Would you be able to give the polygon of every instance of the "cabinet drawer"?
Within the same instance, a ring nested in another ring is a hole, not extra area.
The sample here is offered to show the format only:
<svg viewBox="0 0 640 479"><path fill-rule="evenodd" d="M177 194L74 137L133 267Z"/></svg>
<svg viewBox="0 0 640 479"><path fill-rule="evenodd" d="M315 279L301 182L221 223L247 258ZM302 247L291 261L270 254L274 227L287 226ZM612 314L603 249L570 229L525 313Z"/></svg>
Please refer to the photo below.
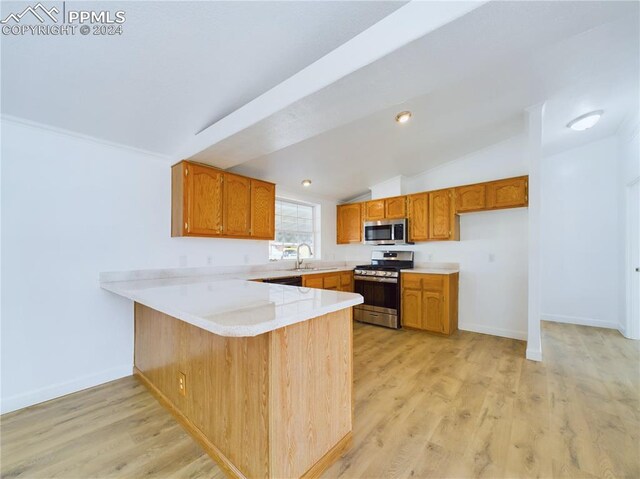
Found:
<svg viewBox="0 0 640 479"><path fill-rule="evenodd" d="M422 281L423 275L415 274L403 274L401 278L401 283L403 288L414 289L422 289Z"/></svg>
<svg viewBox="0 0 640 479"><path fill-rule="evenodd" d="M444 290L444 284L446 276L445 275L425 274L422 279L422 289L430 291L440 291Z"/></svg>
<svg viewBox="0 0 640 479"><path fill-rule="evenodd" d="M309 276L303 276L303 285L306 287L311 288L322 289L323 287L323 278L315 275L311 275Z"/></svg>
<svg viewBox="0 0 640 479"><path fill-rule="evenodd" d="M339 276L337 275L330 275L332 276L328 276L324 277L323 282L324 289L337 289L339 285Z"/></svg>

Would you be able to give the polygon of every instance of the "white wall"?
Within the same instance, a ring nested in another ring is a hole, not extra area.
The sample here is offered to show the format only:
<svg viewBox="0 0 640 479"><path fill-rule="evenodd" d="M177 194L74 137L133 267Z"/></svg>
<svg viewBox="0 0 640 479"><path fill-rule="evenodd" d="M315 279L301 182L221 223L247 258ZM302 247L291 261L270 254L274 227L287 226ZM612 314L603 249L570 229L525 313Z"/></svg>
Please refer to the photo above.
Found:
<svg viewBox="0 0 640 479"><path fill-rule="evenodd" d="M541 272L542 286L541 297L542 319L613 328L618 327L622 311L620 306L620 244L619 233L622 220L619 208L619 166L616 137L611 137L544 158L542 164L542 236L541 243L542 265Z"/></svg>
<svg viewBox="0 0 640 479"><path fill-rule="evenodd" d="M416 262L451 262L460 263L459 326L463 329L522 339L527 339L527 275L528 251L527 247L528 213L526 208L516 209L465 214L461 216L461 240L457 242L431 242L392 248L414 250ZM524 137L518 136L504 142L404 180L405 192L410 193L527 174L528 168ZM353 260L369 261L371 249L380 247L357 245L345 245L346 257Z"/></svg>
<svg viewBox="0 0 640 479"><path fill-rule="evenodd" d="M84 138L2 119L2 266L1 345L2 411L8 411L131 374L133 348L132 302L99 289L98 272L169 267L266 263L268 256L268 242L262 241L170 237L170 164L166 159ZM335 204L323 199L324 237L332 239L335 249ZM323 258L332 259L338 254L327 238Z"/></svg>

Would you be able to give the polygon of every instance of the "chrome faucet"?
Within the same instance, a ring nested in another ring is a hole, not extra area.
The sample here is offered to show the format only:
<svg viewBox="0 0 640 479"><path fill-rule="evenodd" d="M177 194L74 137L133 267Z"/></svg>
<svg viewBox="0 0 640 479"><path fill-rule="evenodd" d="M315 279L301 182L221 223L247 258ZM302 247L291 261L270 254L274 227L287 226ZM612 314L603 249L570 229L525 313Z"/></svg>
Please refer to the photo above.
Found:
<svg viewBox="0 0 640 479"><path fill-rule="evenodd" d="M310 245L306 243L301 243L297 246L296 263L296 269L301 269L303 259L300 258L300 250L302 246L306 246L309 250L309 254L310 256L313 254Z"/></svg>

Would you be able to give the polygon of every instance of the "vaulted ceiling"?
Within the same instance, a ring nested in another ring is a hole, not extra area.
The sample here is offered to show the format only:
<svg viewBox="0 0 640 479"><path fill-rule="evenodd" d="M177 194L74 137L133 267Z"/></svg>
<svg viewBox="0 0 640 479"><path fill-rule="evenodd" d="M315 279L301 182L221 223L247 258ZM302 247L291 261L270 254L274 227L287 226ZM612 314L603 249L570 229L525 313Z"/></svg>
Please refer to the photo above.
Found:
<svg viewBox="0 0 640 479"><path fill-rule="evenodd" d="M2 113L167 155L170 161L185 157L273 181L293 192L302 191L301 179L312 178L314 194L343 200L365 192L369 186L398 175L412 175L525 131L525 108L545 101L545 148L549 153L614 133L627 114L638 107L640 25L638 1L550 2L364 2L105 2L103 8L127 11L124 36L104 38L2 38ZM565 128L567 122L582 112L602 108L606 112L597 128L578 134ZM396 112L407 109L413 112L412 122L399 126L393 121ZM12 10L12 3L2 2L2 14Z"/></svg>
<svg viewBox="0 0 640 479"><path fill-rule="evenodd" d="M404 2L382 1L289 2L277 1L151 1L98 2L68 2L75 10L124 10L126 17L122 35L104 36L2 36L1 54L2 88L2 113L146 150L174 156L186 140L325 55L402 6ZM23 11L26 2L4 2L0 5L2 18L15 11ZM48 6L56 4L62 12L61 2L44 2Z"/></svg>

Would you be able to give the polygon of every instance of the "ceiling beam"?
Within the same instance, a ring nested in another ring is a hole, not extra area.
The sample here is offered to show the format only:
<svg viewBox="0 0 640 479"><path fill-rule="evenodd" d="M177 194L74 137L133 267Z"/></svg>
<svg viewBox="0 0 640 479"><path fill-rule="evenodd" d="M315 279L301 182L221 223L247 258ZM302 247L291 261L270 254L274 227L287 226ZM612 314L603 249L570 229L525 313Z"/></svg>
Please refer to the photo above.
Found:
<svg viewBox="0 0 640 479"><path fill-rule="evenodd" d="M354 72L372 63L390 53L483 5L487 1L433 2L414 0L399 9L323 57L286 80L190 138L180 151L177 159L192 158L212 163L222 168L229 168L241 162L230 158L216 158L214 152L208 150L218 143L257 123Z"/></svg>

